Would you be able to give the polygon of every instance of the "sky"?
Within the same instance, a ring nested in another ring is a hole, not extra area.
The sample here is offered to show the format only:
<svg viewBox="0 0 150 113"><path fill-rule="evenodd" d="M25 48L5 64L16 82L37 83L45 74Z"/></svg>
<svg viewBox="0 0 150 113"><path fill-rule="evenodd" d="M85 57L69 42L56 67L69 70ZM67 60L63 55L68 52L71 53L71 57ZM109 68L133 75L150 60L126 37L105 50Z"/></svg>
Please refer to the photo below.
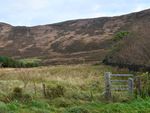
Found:
<svg viewBox="0 0 150 113"><path fill-rule="evenodd" d="M146 9L150 8L150 0L0 0L0 22L3 22L8 23L15 26L31 26L49 24L55 23L68 20L90 18L108 16L114 16L135 12Z"/></svg>

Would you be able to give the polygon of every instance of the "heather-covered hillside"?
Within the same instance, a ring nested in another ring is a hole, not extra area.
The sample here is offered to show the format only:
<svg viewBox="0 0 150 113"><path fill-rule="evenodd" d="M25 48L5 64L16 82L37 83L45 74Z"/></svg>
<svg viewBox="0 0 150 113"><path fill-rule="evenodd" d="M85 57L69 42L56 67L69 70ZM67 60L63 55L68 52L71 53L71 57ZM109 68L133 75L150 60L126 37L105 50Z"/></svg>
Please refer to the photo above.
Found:
<svg viewBox="0 0 150 113"><path fill-rule="evenodd" d="M129 67L132 69L137 70L142 68L146 68L146 70L150 70L150 10L146 10L148 11L137 13L135 16L134 22L129 26L126 27L126 29L129 33L129 35L116 43L112 48L109 53L105 58L104 62L107 64L115 65L119 65L121 67Z"/></svg>
<svg viewBox="0 0 150 113"><path fill-rule="evenodd" d="M114 51L112 57L109 57L107 61L109 63L121 63L130 64L145 65L149 65L149 51L150 45L149 47L150 37L149 39L150 33L150 9L139 12L125 15L113 17L105 17L89 19L75 20L53 24L37 26L32 27L18 26L13 26L4 23L0 23L0 55L6 56L10 56L16 58L37 58L42 59L44 64L65 64L88 63L93 63L102 62L106 55L108 56L109 52L115 46L120 42L121 47L119 51ZM116 33L121 31L127 31L131 33L129 38L118 41L114 41L112 40Z"/></svg>

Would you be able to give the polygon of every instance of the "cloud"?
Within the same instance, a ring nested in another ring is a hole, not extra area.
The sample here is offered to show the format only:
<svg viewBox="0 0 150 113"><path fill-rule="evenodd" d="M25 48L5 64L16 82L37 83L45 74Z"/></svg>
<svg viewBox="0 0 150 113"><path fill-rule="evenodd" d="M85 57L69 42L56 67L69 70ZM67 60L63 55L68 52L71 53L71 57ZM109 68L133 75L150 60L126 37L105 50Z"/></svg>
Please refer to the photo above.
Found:
<svg viewBox="0 0 150 113"><path fill-rule="evenodd" d="M112 16L124 14L145 9L150 7L150 1L148 0L0 0L0 21L6 22L15 25L29 25L29 26L33 25L46 24L58 22L72 19L89 18L105 16Z"/></svg>
<svg viewBox="0 0 150 113"><path fill-rule="evenodd" d="M150 8L150 4L139 4L141 5L137 5L134 9L133 11L135 12L140 11L144 9L146 9Z"/></svg>

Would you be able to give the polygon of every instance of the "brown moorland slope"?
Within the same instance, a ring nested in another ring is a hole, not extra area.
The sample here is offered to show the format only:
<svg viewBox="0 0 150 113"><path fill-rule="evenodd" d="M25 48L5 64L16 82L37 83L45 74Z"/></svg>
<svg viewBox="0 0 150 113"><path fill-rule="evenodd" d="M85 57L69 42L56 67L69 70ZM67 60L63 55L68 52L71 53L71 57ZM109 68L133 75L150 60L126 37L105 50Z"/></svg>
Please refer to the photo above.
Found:
<svg viewBox="0 0 150 113"><path fill-rule="evenodd" d="M89 63L102 61L107 54L108 54L112 47L116 42L112 41L112 39L116 33L123 30L128 31L133 33L132 38L128 38L128 40L124 41L125 45L123 49L116 53L115 51L112 60L108 60L118 63L118 59L126 63L132 63L143 64L148 59L147 52L150 48L149 44L150 40L149 35L150 37L150 9L142 11L120 16L110 17L103 17L99 18L87 19L74 20L53 24L36 26L32 27L20 26L14 26L4 23L0 23L0 55L4 55L9 56L16 58L28 58L37 57L43 59L43 63L48 64L57 64L80 63L85 63L83 62ZM127 56L123 58L118 55ZM131 57L136 54L135 58ZM143 57L142 55L146 55Z"/></svg>
<svg viewBox="0 0 150 113"><path fill-rule="evenodd" d="M126 31L127 29L129 31L131 35L130 35L126 38L120 41L115 44L115 48L114 50L112 49L110 53L106 56L104 61L106 64L115 65L122 67L128 67L133 70L138 70L143 68L145 71L145 69L149 71L150 71L150 10L146 10L141 12L134 14L136 15L130 15L135 18L134 19L132 23L126 27Z"/></svg>

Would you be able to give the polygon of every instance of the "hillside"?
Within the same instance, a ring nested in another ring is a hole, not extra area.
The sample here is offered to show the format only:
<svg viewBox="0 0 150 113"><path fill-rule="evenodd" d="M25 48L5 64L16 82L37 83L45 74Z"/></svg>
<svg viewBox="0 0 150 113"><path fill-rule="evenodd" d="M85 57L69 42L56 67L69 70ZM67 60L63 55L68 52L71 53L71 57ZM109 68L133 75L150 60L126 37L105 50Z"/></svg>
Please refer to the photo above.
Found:
<svg viewBox="0 0 150 113"><path fill-rule="evenodd" d="M112 65L116 65L122 67L129 67L129 69L137 71L137 70L142 69L150 71L150 10L145 11L141 12L140 12L133 16L135 16L134 23L133 21L130 25L126 27L126 30L131 34L122 40L116 43L112 48L110 52L105 58L104 62L107 64Z"/></svg>
<svg viewBox="0 0 150 113"><path fill-rule="evenodd" d="M102 61L107 54L108 54L112 47L116 42L112 41L112 39L116 33L123 30L128 31L132 33L132 38L128 38L123 44L125 43L125 47L118 52L114 52L115 56L110 60L110 64L112 61L116 63L118 62L118 58L125 63L130 63L143 64L146 62L148 66L150 64L149 60L149 51L150 45L149 47L150 37L149 39L150 33L150 9L143 11L120 16L112 17L105 17L89 19L74 20L53 24L36 26L32 27L18 26L14 26L4 23L0 23L0 55L5 55L10 56L16 58L32 58L34 57L42 59L44 64L58 64L81 63L94 63ZM137 56L134 59L133 56ZM121 56L125 56L122 58Z"/></svg>

